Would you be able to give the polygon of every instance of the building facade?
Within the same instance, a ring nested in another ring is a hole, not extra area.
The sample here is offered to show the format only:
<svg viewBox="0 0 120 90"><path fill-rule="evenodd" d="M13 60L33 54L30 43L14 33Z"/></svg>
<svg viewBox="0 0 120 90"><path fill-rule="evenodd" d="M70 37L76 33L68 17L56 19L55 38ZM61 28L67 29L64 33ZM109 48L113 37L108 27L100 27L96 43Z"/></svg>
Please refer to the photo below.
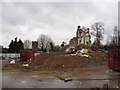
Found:
<svg viewBox="0 0 120 90"><path fill-rule="evenodd" d="M32 51L37 52L38 50L38 42L36 41L32 41Z"/></svg>
<svg viewBox="0 0 120 90"><path fill-rule="evenodd" d="M91 37L89 32L89 28L84 27L83 25L82 29L80 25L79 27L78 25L76 33L76 37L73 37L69 42L70 46L81 45L79 44L88 45L88 47L91 43L91 39L90 41Z"/></svg>

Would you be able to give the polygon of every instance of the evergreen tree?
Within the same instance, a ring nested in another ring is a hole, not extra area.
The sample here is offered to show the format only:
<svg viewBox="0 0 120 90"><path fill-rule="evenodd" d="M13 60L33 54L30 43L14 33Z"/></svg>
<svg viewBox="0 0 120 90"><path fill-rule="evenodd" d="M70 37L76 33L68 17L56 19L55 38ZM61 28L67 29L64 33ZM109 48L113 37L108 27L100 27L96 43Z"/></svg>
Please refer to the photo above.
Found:
<svg viewBox="0 0 120 90"><path fill-rule="evenodd" d="M14 52L17 53L18 51L18 46L17 41L17 37L16 37L13 45L14 47Z"/></svg>
<svg viewBox="0 0 120 90"><path fill-rule="evenodd" d="M15 41L11 40L11 43L9 45L9 52L12 53L19 53L21 49L22 51L24 48L23 43L20 38L18 42L17 43L17 38L16 36Z"/></svg>
<svg viewBox="0 0 120 90"><path fill-rule="evenodd" d="M14 52L14 48L13 45L14 43L12 39L11 42L9 45L9 52L12 53Z"/></svg>
<svg viewBox="0 0 120 90"><path fill-rule="evenodd" d="M22 43L21 39L19 39L18 44L18 52L21 52L19 51L24 49L23 41Z"/></svg>
<svg viewBox="0 0 120 90"><path fill-rule="evenodd" d="M61 45L62 49L65 45L65 42L63 41Z"/></svg>
<svg viewBox="0 0 120 90"><path fill-rule="evenodd" d="M54 51L54 43L52 42L50 42L50 51Z"/></svg>

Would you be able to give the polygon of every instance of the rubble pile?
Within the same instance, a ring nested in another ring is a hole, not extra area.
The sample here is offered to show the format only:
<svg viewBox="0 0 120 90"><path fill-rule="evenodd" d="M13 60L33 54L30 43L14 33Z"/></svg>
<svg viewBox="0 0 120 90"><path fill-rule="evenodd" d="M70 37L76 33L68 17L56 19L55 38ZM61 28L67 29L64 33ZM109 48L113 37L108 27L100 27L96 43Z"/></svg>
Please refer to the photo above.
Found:
<svg viewBox="0 0 120 90"><path fill-rule="evenodd" d="M108 56L106 51L104 51L100 50L102 51L91 51L90 56L91 56L91 60L97 61L103 63L103 64L107 64L108 57L106 56Z"/></svg>
<svg viewBox="0 0 120 90"><path fill-rule="evenodd" d="M84 65L82 61L84 60L82 59L86 59L85 58L77 56L70 56L72 55L67 56L68 54L64 52L50 52L48 53L43 53L37 56L32 60L29 62L32 67L33 70L42 70L40 69L47 70L64 70L74 68L80 68L84 66L82 65Z"/></svg>
<svg viewBox="0 0 120 90"><path fill-rule="evenodd" d="M23 70L23 69L35 71L44 70L59 70L57 71L71 70L79 68L84 68L88 66L86 65L97 65L106 64L107 60L106 53L100 52L95 52L93 51L88 53L88 52L87 50L87 54L81 54L81 52L76 52L69 54L63 51L58 51L60 52L45 52L40 54L29 60L24 62L20 61L16 61L16 62L11 64L9 63L8 63L4 65L3 66L3 70L7 70L18 69Z"/></svg>

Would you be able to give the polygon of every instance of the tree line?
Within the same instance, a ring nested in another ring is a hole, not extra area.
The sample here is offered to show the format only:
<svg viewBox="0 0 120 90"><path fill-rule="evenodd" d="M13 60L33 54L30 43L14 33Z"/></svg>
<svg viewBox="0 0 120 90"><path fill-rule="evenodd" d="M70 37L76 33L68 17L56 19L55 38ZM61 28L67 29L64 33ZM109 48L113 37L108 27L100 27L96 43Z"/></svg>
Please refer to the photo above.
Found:
<svg viewBox="0 0 120 90"><path fill-rule="evenodd" d="M21 49L22 51L24 49L22 40L20 38L18 42L17 40L17 36L14 41L12 39L9 45L9 52L12 53L19 53Z"/></svg>
<svg viewBox="0 0 120 90"><path fill-rule="evenodd" d="M111 47L116 46L120 46L120 30L119 30L117 25L114 25L113 30L113 34L112 35L108 35L106 42L105 46L104 44L103 46L102 41L104 39L103 35L105 30L104 25L104 23L102 22L98 22L94 23L91 27L91 31L92 29L91 36L92 34L95 38L94 41L92 45L94 46L94 45L98 47L96 48L103 49L107 49L105 48L110 46Z"/></svg>
<svg viewBox="0 0 120 90"><path fill-rule="evenodd" d="M102 40L104 39L103 35L105 30L104 27L104 23L102 22L95 22L95 23L91 25L91 35L95 37L93 44L92 42L93 47L94 45L100 48L103 48L105 46L109 46L116 45L120 46L120 29L119 31L118 26L115 25L113 28L113 35L108 35L108 37L106 41L106 45L102 45ZM64 47L65 43L64 40L61 45L62 46L56 45L55 44L51 38L47 35L42 34L40 35L39 36L37 39L39 52L40 51L44 52L49 51L59 51L60 49L60 47ZM21 49L22 50L25 50L23 49L27 50L32 48L32 41L28 40L25 40L23 43L21 39L20 38L18 42L17 40L17 36L14 41L12 39L9 45L9 52L12 53L19 53Z"/></svg>
<svg viewBox="0 0 120 90"><path fill-rule="evenodd" d="M60 50L60 46L59 45L55 45L55 44L51 38L47 35L42 34L40 35L39 36L37 40L38 44L38 50L43 52L52 51L59 51ZM9 45L9 52L12 53L19 53L21 49L22 50L31 50L32 48L32 41L28 40L25 40L23 43L21 39L20 38L18 42L17 39L17 38L16 36L15 40L11 40L10 44Z"/></svg>
<svg viewBox="0 0 120 90"><path fill-rule="evenodd" d="M118 26L114 26L113 31L113 35L108 35L107 40L107 45L110 46L120 46L120 29L119 31Z"/></svg>

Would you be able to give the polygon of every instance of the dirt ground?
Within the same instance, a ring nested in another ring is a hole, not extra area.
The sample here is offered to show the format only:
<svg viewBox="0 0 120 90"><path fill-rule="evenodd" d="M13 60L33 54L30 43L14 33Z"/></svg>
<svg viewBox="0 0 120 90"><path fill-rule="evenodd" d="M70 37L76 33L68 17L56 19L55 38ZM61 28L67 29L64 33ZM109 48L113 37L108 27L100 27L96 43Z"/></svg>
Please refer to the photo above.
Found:
<svg viewBox="0 0 120 90"><path fill-rule="evenodd" d="M49 70L52 71L50 70L59 71L72 71L76 69L83 68L84 68L90 65L96 65L96 66L100 65L107 64L107 57L106 53L98 52L93 52L89 53L89 57L84 57L79 55L73 54L68 54L65 52L61 52L61 51L59 52L50 52L42 53L27 61L23 62L18 60L15 64L11 64L9 63L10 61L3 63L3 70L20 70L24 71L22 70L33 71ZM26 67L24 66L23 65L23 64L27 64L30 65Z"/></svg>
<svg viewBox="0 0 120 90"><path fill-rule="evenodd" d="M65 52L48 52L40 54L33 58L27 61L23 62L22 62L19 60L15 60L15 64L10 64L10 61L12 60L4 60L3 62L3 66L2 71L3 69L2 82L3 88L47 88L86 88L99 87L103 87L105 83L106 84L110 87L108 88L118 88L118 77L120 73L116 72L110 71L107 65L107 53L102 51L98 52L91 52L87 55L89 55L89 57L84 57L74 54L68 54ZM23 64L28 64L28 66L23 66ZM68 82L65 82L65 80L68 80ZM100 80L95 80L98 79Z"/></svg>
<svg viewBox="0 0 120 90"><path fill-rule="evenodd" d="M16 71L3 71L2 81L2 87L5 88L93 88L97 87L102 88L104 84L106 84L110 87L108 88L118 88L118 77L120 74L120 73L112 71L109 70L107 66L101 65L103 66L97 66L99 67L93 66L87 66L90 68L83 68L79 70L77 68L77 70L70 73L71 72L67 72L49 71L34 71L30 72ZM59 78L69 79L73 79L73 81L65 82L61 79ZM111 80L91 80L94 79L103 79L105 78L111 78ZM90 80L78 80L80 79L92 79Z"/></svg>

